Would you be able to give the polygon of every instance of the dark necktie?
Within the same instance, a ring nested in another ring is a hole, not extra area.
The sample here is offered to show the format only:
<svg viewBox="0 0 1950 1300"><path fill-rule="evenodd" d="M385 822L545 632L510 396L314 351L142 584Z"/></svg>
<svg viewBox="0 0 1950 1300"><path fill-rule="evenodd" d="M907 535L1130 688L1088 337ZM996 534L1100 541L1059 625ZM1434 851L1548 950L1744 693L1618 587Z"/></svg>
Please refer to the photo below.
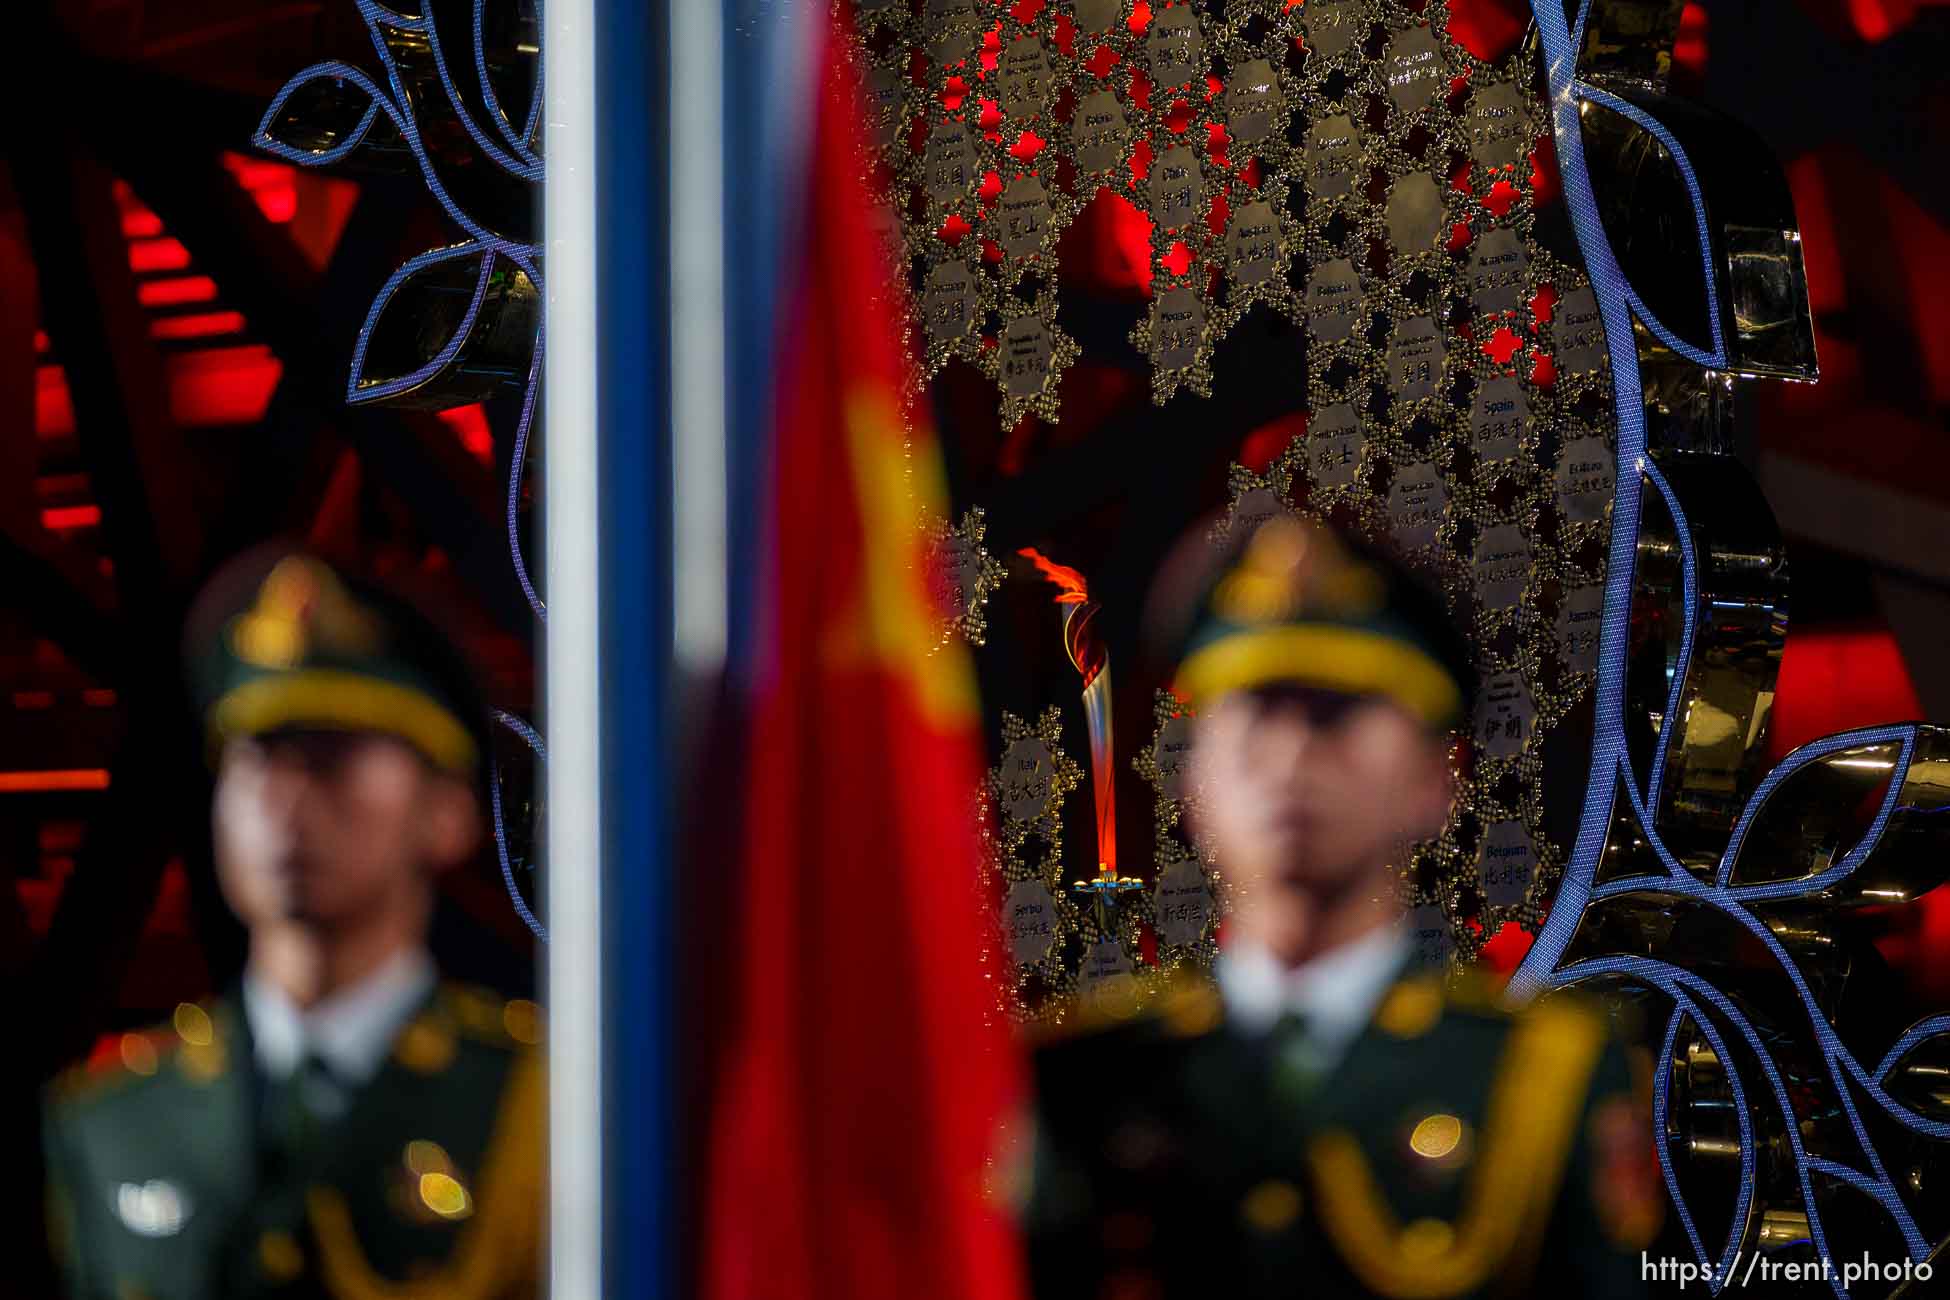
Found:
<svg viewBox="0 0 1950 1300"><path fill-rule="evenodd" d="M266 1079L263 1102L264 1134L268 1151L289 1167L307 1164L323 1132L344 1112L349 1095L345 1085L318 1053L307 1053L292 1073L281 1079Z"/></svg>
<svg viewBox="0 0 1950 1300"><path fill-rule="evenodd" d="M1270 1078L1273 1093L1277 1100L1291 1104L1305 1103L1327 1073L1328 1063L1310 1034L1307 1018L1289 1009L1283 1013L1268 1035Z"/></svg>

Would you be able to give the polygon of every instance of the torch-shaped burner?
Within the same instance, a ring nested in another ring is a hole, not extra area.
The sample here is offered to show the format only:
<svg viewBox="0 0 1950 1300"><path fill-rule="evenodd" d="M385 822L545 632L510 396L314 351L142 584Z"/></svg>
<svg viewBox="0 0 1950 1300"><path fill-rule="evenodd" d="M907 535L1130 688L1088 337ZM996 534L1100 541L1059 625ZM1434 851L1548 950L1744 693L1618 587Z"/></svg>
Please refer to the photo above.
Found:
<svg viewBox="0 0 1950 1300"><path fill-rule="evenodd" d="M1094 632L1094 621L1101 607L1089 600L1085 580L1077 570L1052 562L1031 547L1020 552L1034 562L1046 578L1061 589L1055 601L1068 606L1064 621L1065 652L1082 679L1082 698L1090 744L1099 867L1095 878L1074 882L1073 889L1094 896L1098 904L1100 926L1108 931L1106 910L1118 895L1141 887L1141 880L1119 876L1116 869L1115 815L1111 677L1107 652Z"/></svg>

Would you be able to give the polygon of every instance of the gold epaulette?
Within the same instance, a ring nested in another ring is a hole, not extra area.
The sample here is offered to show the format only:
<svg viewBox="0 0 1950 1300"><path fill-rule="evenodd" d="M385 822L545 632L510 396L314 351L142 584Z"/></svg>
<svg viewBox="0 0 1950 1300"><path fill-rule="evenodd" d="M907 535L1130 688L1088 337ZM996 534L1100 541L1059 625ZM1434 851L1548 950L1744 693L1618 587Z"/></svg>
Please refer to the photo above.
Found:
<svg viewBox="0 0 1950 1300"><path fill-rule="evenodd" d="M1514 1009L1503 999L1503 984L1478 966L1469 966L1446 977L1442 982L1446 1001L1455 1008L1498 1019L1508 1019Z"/></svg>
<svg viewBox="0 0 1950 1300"><path fill-rule="evenodd" d="M60 1070L46 1086L46 1096L50 1102L63 1106L103 1099L117 1094L157 1073L159 1064L143 1072L127 1064L120 1057L106 1056L77 1062ZM152 1043L150 1049L160 1057L160 1049Z"/></svg>
<svg viewBox="0 0 1950 1300"><path fill-rule="evenodd" d="M511 1050L539 1046L543 1034L543 1012L534 1001L522 998L504 999L480 986L445 982L439 989L439 1003L451 1018L456 1029L472 1040Z"/></svg>
<svg viewBox="0 0 1950 1300"><path fill-rule="evenodd" d="M1098 982L1089 992L1080 992L1056 1019L1029 1022L1022 1031L1025 1042L1034 1048L1141 1026L1171 1038L1192 1038L1215 1031L1223 1019L1223 1008L1217 988L1208 975L1180 975L1173 976L1160 986L1150 987L1137 975L1115 975Z"/></svg>
<svg viewBox="0 0 1950 1300"><path fill-rule="evenodd" d="M185 1002L178 1006L169 1021L121 1034L113 1053L99 1053L60 1072L48 1086L48 1097L60 1104L108 1097L173 1069L196 1082L207 1082L222 1073L227 1062L226 1049L209 1005Z"/></svg>
<svg viewBox="0 0 1950 1300"><path fill-rule="evenodd" d="M1505 1001L1503 985L1478 968L1470 967L1458 972L1418 971L1402 976L1388 990L1376 1008L1374 1026L1395 1038L1416 1038L1434 1028L1445 1015L1453 1014L1495 1023L1507 1029L1525 1011ZM1561 992L1552 996L1552 1004L1561 1008L1576 1008L1589 1015L1599 1015L1589 1000L1575 992Z"/></svg>
<svg viewBox="0 0 1950 1300"><path fill-rule="evenodd" d="M1452 1014L1507 1023L1511 1013L1498 1002L1493 985L1467 971L1458 977L1430 970L1404 975L1387 989L1372 1015L1373 1027L1394 1039L1414 1039L1430 1032L1446 1017Z"/></svg>

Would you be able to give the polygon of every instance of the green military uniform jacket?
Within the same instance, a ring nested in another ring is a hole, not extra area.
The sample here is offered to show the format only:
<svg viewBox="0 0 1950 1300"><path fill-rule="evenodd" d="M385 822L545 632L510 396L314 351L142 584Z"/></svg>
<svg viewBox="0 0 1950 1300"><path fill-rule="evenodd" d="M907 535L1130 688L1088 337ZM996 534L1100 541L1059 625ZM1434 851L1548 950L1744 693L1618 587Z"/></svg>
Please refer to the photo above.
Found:
<svg viewBox="0 0 1950 1300"><path fill-rule="evenodd" d="M261 1091L246 1024L235 999L179 1008L172 1026L124 1039L121 1067L78 1070L50 1088L45 1123L51 1234L76 1300L230 1300L239 1296L471 1300L536 1294L545 1185L542 1139L545 1105L533 1006L443 984L403 1026L378 1074L351 1096L348 1110L289 1157L273 1157L262 1138Z"/></svg>
<svg viewBox="0 0 1950 1300"><path fill-rule="evenodd" d="M1279 1061L1274 1035L1249 1036L1227 1025L1219 993L1206 986L1178 989L1152 1011L1048 1040L1036 1053L1037 1155L1027 1220L1035 1294L1048 1300L1166 1300L1178 1297L1414 1297L1424 1300L1506 1295L1642 1296L1640 1251L1660 1219L1649 1125L1634 1102L1625 1054L1609 1041L1602 1018L1581 1004L1554 1000L1514 1017L1479 999L1448 993L1431 977L1396 982L1344 1057L1319 1077L1297 1077Z"/></svg>

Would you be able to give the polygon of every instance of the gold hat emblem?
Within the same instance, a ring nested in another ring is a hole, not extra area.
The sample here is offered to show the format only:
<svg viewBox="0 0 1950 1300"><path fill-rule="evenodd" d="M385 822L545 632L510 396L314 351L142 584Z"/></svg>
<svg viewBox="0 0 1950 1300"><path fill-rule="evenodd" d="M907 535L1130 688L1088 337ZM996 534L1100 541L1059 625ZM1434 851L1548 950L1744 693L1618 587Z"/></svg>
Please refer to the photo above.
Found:
<svg viewBox="0 0 1950 1300"><path fill-rule="evenodd" d="M288 669L305 659L314 644L347 656L373 652L380 639L378 627L326 565L311 557L293 555L280 560L265 579L252 608L232 621L228 636L233 650L245 662L264 668Z"/></svg>
<svg viewBox="0 0 1950 1300"><path fill-rule="evenodd" d="M1385 591L1379 575L1350 555L1331 534L1288 516L1276 516L1254 532L1237 567L1222 579L1214 594L1213 609L1221 618L1238 623L1265 624L1291 620L1303 610L1335 618L1361 618L1373 613L1381 606Z"/></svg>

